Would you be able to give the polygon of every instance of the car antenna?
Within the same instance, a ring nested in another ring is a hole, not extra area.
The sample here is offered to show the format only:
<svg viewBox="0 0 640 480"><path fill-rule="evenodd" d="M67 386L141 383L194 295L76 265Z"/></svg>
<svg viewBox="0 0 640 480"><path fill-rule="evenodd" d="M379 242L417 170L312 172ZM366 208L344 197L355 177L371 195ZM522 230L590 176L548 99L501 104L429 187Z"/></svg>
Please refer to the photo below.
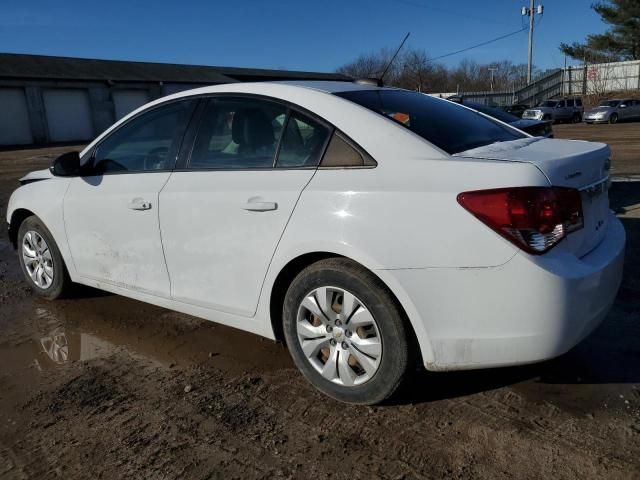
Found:
<svg viewBox="0 0 640 480"><path fill-rule="evenodd" d="M385 76L391 66L410 35L410 32L407 32L407 33L396 51L384 70L380 78L380 83L382 83Z"/></svg>

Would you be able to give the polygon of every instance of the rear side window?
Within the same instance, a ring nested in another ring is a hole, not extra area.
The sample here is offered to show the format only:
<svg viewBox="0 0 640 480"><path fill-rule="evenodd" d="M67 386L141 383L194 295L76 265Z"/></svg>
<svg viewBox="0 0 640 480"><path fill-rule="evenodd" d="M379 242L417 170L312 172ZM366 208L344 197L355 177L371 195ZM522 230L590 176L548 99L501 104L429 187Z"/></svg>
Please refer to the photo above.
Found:
<svg viewBox="0 0 640 480"><path fill-rule="evenodd" d="M320 168L338 168L361 167L375 167L378 163L366 153L355 145L343 135L337 131L333 134L322 160L320 164Z"/></svg>
<svg viewBox="0 0 640 480"><path fill-rule="evenodd" d="M563 100L559 101L556 105L557 108L564 108L565 106L565 102L566 101Z"/></svg>
<svg viewBox="0 0 640 480"><path fill-rule="evenodd" d="M337 95L361 105L400 124L448 153L453 154L494 143L508 141L527 137L523 133L498 123L482 115L454 103L430 97L424 94L402 90L379 89L381 90L363 90L337 93Z"/></svg>
<svg viewBox="0 0 640 480"><path fill-rule="evenodd" d="M143 113L129 121L116 130L100 143L93 156L94 170L99 173L122 172L135 172L171 169L191 112L193 101L187 100L164 105Z"/></svg>
<svg viewBox="0 0 640 480"><path fill-rule="evenodd" d="M313 167L317 166L327 141L329 134L329 129L323 125L297 112L292 112L287 119L287 122L282 139L277 161L276 166L280 168Z"/></svg>
<svg viewBox="0 0 640 480"><path fill-rule="evenodd" d="M566 106L569 107L574 107L574 100L572 99L567 99L566 102Z"/></svg>
<svg viewBox="0 0 640 480"><path fill-rule="evenodd" d="M287 112L286 106L258 99L243 98L210 99L204 111L194 145L189 166L190 168L223 169L272 168Z"/></svg>
<svg viewBox="0 0 640 480"><path fill-rule="evenodd" d="M579 98L575 100L576 106L581 107L582 107L582 100Z"/></svg>

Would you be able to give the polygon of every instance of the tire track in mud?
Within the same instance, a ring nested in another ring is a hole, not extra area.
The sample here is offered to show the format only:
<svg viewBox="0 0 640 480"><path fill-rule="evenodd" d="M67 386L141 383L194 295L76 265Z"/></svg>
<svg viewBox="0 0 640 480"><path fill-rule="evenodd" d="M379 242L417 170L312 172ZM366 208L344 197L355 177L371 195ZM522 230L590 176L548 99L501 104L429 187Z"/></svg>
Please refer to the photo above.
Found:
<svg viewBox="0 0 640 480"><path fill-rule="evenodd" d="M215 473L228 478L305 478L315 477L350 478L492 478L509 474L518 463L518 478L534 478L543 473L558 478L581 476L634 477L633 449L621 453L584 427L585 423L549 404L535 405L510 390L485 393L415 405L380 407L347 406L333 401L312 390L295 370L287 369L261 375L247 373L235 377L210 365L172 371L121 351L107 358L73 363L21 407L32 419L26 433L20 433L11 450L29 477L63 474L67 478L86 478L88 471L95 476L124 476L132 478L216 478ZM185 394L185 385L192 385L192 390Z"/></svg>

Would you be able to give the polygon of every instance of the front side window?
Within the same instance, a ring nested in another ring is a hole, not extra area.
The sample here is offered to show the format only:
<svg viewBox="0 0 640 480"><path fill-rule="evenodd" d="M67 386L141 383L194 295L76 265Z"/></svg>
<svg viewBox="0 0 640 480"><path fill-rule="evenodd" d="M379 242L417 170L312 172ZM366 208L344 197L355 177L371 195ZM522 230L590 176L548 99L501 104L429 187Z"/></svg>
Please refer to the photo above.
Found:
<svg viewBox="0 0 640 480"><path fill-rule="evenodd" d="M452 102L437 99L421 93L402 90L381 89L379 90L363 90L337 93L337 95L361 105L398 123L448 153L453 154L494 143L526 138L525 134Z"/></svg>
<svg viewBox="0 0 640 480"><path fill-rule="evenodd" d="M287 110L284 106L259 99L239 98L230 98L211 99L205 108L189 163L190 168L201 169L273 168L279 139L284 127Z"/></svg>
<svg viewBox="0 0 640 480"><path fill-rule="evenodd" d="M565 101L563 100L561 101L560 101L556 104L556 108L564 108L565 106Z"/></svg>
<svg viewBox="0 0 640 480"><path fill-rule="evenodd" d="M171 169L191 112L193 103L190 99L157 107L134 118L116 130L100 143L93 155L93 172L100 174L114 172L130 172L153 171Z"/></svg>

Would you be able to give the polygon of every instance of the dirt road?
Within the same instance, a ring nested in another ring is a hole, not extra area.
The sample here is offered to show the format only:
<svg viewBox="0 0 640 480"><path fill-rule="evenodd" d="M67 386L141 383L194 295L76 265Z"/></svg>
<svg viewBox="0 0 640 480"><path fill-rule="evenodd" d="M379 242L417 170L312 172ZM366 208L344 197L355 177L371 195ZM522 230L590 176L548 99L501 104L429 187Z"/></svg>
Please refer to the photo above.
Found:
<svg viewBox="0 0 640 480"><path fill-rule="evenodd" d="M621 182L613 184L612 199L628 230L629 246L624 283L613 310L601 328L576 349L556 360L528 367L457 373L419 374L410 387L393 405L371 408L342 405L317 394L296 372L284 347L242 332L116 296L96 293L77 299L49 302L37 298L22 283L16 257L2 228L0 238L0 479L53 478L227 479L234 478L395 478L640 478L640 182ZM64 149L0 152L0 210L4 215L9 194L21 173L45 166L48 158Z"/></svg>

